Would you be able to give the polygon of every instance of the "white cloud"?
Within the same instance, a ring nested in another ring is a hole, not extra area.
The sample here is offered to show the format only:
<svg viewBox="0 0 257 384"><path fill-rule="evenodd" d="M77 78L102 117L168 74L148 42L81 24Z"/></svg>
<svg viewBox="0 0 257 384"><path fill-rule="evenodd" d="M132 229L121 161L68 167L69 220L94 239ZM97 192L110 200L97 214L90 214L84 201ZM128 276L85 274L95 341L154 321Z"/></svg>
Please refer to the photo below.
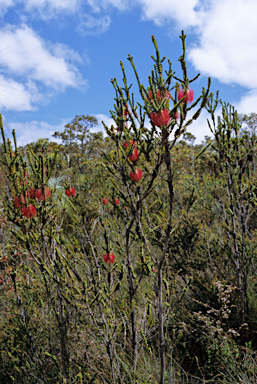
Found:
<svg viewBox="0 0 257 384"><path fill-rule="evenodd" d="M257 109L257 89L254 89L243 95L239 102L233 102L230 104L234 105L238 112L239 113L248 114L252 113L256 113Z"/></svg>
<svg viewBox="0 0 257 384"><path fill-rule="evenodd" d="M64 129L64 125L69 121L62 122L64 123L57 125L51 125L43 121L29 121L31 122L20 123L22 122L10 123L8 125L9 131L13 129L15 130L17 139L17 146L23 146L27 144L32 142L36 142L40 138L49 138L50 141L55 141L60 142L60 140L53 138L52 135L55 131L61 131Z"/></svg>
<svg viewBox="0 0 257 384"><path fill-rule="evenodd" d="M56 13L64 12L75 13L78 9L80 4L80 0L23 0L23 2L27 11L32 11L36 10L37 11L44 17L50 17L55 16Z"/></svg>
<svg viewBox="0 0 257 384"><path fill-rule="evenodd" d="M100 12L101 8L105 10L110 8L110 6L111 6L118 9L118 10L122 11L126 10L129 6L131 7L135 1L133 0L87 0L87 4L91 6L92 10L95 12Z"/></svg>
<svg viewBox="0 0 257 384"><path fill-rule="evenodd" d="M257 48L256 44L257 26L256 22L257 4L256 0L215 0L205 19L202 23L198 30L199 38L199 44L189 50L189 58L197 70L200 70L203 74L215 77L224 83L235 83L250 88L257 87Z"/></svg>
<svg viewBox="0 0 257 384"><path fill-rule="evenodd" d="M66 52L63 57L52 54L53 48L52 44L49 45L50 51L47 47L47 43L30 28L24 24L20 27L16 28L13 26L8 25L1 31L1 49L5 49L2 58L3 62L1 64L6 73L19 76L25 76L32 80L41 82L44 85L55 89L61 91L68 87L80 87L82 82L81 75L76 67L68 61ZM60 50L64 51L63 45L57 45L56 49L60 54ZM75 57L78 58L77 52Z"/></svg>
<svg viewBox="0 0 257 384"><path fill-rule="evenodd" d="M75 63L83 63L81 56L75 51L66 45L59 43L55 44L45 41L30 28L24 24L18 27L7 25L1 32L0 48L2 52L1 57L1 68L3 75L0 79L1 88L1 103L8 108L18 111L35 109L35 104L39 102L44 103L49 99L50 93L63 92L68 87L83 89L87 88L87 83L82 77ZM44 89L45 99L42 95Z"/></svg>
<svg viewBox="0 0 257 384"><path fill-rule="evenodd" d="M205 13L201 6L200 0L179 0L181 1L173 0L136 0L142 7L143 15L143 19L152 20L156 24L160 26L164 23L163 22L172 20L176 21L177 25L184 28L190 26L194 26L199 25L202 21L205 15Z"/></svg>
<svg viewBox="0 0 257 384"><path fill-rule="evenodd" d="M103 131L105 137L106 135L105 129L102 123L102 120L108 128L111 128L111 124L112 125L116 126L116 124L114 120L110 117L104 114L98 114L94 115L97 118L98 122L98 123L97 127L94 128L94 132L101 131Z"/></svg>
<svg viewBox="0 0 257 384"><path fill-rule="evenodd" d="M81 0L1 0L0 5L0 15L2 15L10 8L16 6L20 3L24 8L24 10L31 14L39 16L43 19L49 19L60 15L60 13L76 13L78 10L79 12Z"/></svg>
<svg viewBox="0 0 257 384"><path fill-rule="evenodd" d="M37 109L33 105L34 102L39 100L40 96L37 89L36 85L31 81L27 83L27 85L22 84L11 79L0 75L0 111L3 106L6 110L23 111L29 111Z"/></svg>
<svg viewBox="0 0 257 384"><path fill-rule="evenodd" d="M63 119L61 123L56 125L52 125L44 121L28 121L24 123L20 122L13 122L8 124L6 131L6 135L12 140L11 131L14 129L16 133L17 141L17 146L23 146L29 143L34 142L41 138L47 138L51 141L54 141L60 143L62 142L61 139L57 139L52 136L55 131L63 131L66 124L69 123L73 119ZM109 128L114 123L113 119L103 114L96 114L95 116L98 120L98 124L96 127L92 128L91 132L95 132L102 131L106 137L104 128L101 122L103 120Z"/></svg>
<svg viewBox="0 0 257 384"><path fill-rule="evenodd" d="M79 14L79 22L77 27L77 31L82 35L84 36L89 35L95 35L103 33L109 28L111 21L110 17L109 16L105 16L98 18L93 17L90 15L85 14L81 14L80 16Z"/></svg>
<svg viewBox="0 0 257 384"><path fill-rule="evenodd" d="M3 16L6 12L8 9L9 8L15 5L15 0L1 0L0 5L0 16Z"/></svg>

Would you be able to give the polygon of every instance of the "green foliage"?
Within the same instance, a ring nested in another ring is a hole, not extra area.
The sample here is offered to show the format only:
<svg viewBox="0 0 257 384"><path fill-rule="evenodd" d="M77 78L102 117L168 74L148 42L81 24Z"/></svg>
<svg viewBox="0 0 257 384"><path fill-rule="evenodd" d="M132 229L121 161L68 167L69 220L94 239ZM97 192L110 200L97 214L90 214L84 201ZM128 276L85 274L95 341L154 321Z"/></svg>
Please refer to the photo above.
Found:
<svg viewBox="0 0 257 384"><path fill-rule="evenodd" d="M161 58L156 40L152 37L155 50L154 65L147 88L141 84L132 57L128 58L134 70L142 101L136 104L122 64L123 86L119 86L116 79L111 80L116 93L114 109L111 113L117 126L106 127L107 138L100 132L93 133L89 130L97 123L95 118L83 115L75 117L71 124L67 124L64 131L55 133L64 143L58 144L43 138L23 148L17 148L15 135L13 131L14 150L5 136L2 125L1 169L3 201L0 212L0 382L7 383L173 383L239 383L254 383L256 379L255 353L257 345L255 327L257 315L256 276L256 178L255 159L256 153L255 114L241 117L227 104L222 103L222 117L216 120L215 111L219 101L207 89L190 107L185 96L178 98L179 87L186 91L197 76L189 81L185 58L185 36L182 31L181 78L176 77L168 60L168 71L164 70L165 58ZM211 116L209 124L215 139L208 137L202 145L194 145L195 136L185 130L198 116L205 105ZM154 117L167 108L169 115L161 125ZM138 168L142 171L142 178L132 178ZM193 118L187 119L188 111L196 107ZM151 126L145 127L146 115L150 118ZM25 211L32 205L36 211Z"/></svg>

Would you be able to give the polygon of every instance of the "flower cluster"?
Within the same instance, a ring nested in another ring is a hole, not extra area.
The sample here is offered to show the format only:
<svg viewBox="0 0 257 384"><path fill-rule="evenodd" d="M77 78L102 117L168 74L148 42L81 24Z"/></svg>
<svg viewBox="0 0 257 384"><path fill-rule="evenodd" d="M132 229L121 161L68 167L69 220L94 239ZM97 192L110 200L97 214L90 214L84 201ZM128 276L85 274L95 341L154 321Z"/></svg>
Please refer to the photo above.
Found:
<svg viewBox="0 0 257 384"><path fill-rule="evenodd" d="M136 182L140 181L142 179L143 173L142 175L142 170L138 168L135 172L131 171L129 177L130 175L131 180L135 181Z"/></svg>
<svg viewBox="0 0 257 384"><path fill-rule="evenodd" d="M158 112L159 113L153 112L151 114L151 119L154 125L159 126L157 127L167 126L170 122L171 118L170 120L169 110L167 109L163 109Z"/></svg>
<svg viewBox="0 0 257 384"><path fill-rule="evenodd" d="M186 91L181 88L183 87L180 87L178 91L178 101L180 101L185 95L184 101L182 102L187 103L192 103L192 102L194 98L194 91L190 88L189 87L187 91Z"/></svg>
<svg viewBox="0 0 257 384"><path fill-rule="evenodd" d="M107 198L103 198L102 201L103 205L107 205L108 203L108 199ZM116 197L114 201L115 203L115 205L119 205L119 199ZM110 201L112 202L114 200L111 199Z"/></svg>
<svg viewBox="0 0 257 384"><path fill-rule="evenodd" d="M51 192L49 188L49 187L44 186L38 189L31 188L28 193L30 198L36 198L37 200L44 201L49 197L51 197Z"/></svg>
<svg viewBox="0 0 257 384"><path fill-rule="evenodd" d="M105 262L111 264L113 264L115 260L116 256L111 252L108 254L109 253L105 253L103 257Z"/></svg>
<svg viewBox="0 0 257 384"><path fill-rule="evenodd" d="M76 195L76 192L74 188L72 187L68 188L70 189L65 190L65 193L69 198L71 195L74 196Z"/></svg>
<svg viewBox="0 0 257 384"><path fill-rule="evenodd" d="M130 140L129 144L126 142L123 143L123 145L127 150L129 147L130 146L134 147L132 153L129 157L129 160L133 162L137 161L139 157L139 154L137 148L136 141Z"/></svg>
<svg viewBox="0 0 257 384"><path fill-rule="evenodd" d="M28 218L32 217L35 217L37 212L35 208L31 203L28 207L23 207L21 210L22 214L26 217Z"/></svg>
<svg viewBox="0 0 257 384"><path fill-rule="evenodd" d="M39 200L40 201L44 201L48 198L52 196L49 187L45 186L41 186L43 187L37 189L33 188L30 188L30 189L23 192L19 197L15 194L13 201L15 208L21 208L21 211L24 216L28 218L35 217L37 213L36 209L34 205L30 204L26 207L26 198L35 199Z"/></svg>
<svg viewBox="0 0 257 384"><path fill-rule="evenodd" d="M166 97L167 99L171 98L171 96L168 90L167 89L163 91L163 95L162 96L160 90L158 90L156 94L156 98L158 103L164 99ZM149 99L147 96L147 100L150 101L150 99L153 99L153 95L151 90L148 91Z"/></svg>

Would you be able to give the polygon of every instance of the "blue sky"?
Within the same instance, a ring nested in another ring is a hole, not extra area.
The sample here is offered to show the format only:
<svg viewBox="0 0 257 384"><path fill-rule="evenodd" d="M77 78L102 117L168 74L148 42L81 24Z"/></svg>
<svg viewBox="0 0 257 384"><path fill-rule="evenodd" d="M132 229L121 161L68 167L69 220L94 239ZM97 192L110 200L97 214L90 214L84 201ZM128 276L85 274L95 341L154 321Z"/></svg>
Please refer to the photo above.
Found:
<svg viewBox="0 0 257 384"><path fill-rule="evenodd" d="M179 77L182 73L177 59L182 53L179 36L182 28L186 32L187 59L189 76L195 76L199 71L202 75L192 86L196 96L201 94L201 86L207 86L207 78L211 75L212 81L211 91L219 90L221 99L234 105L240 113L257 112L257 49L256 45L257 26L256 22L257 0L166 0L1 0L0 7L1 28L0 51L0 111L3 115L8 136L15 127L20 146L46 136L53 140L52 135L54 131L63 129L76 115L87 114L98 118L99 126L94 130L102 130L101 119L109 126L113 123L109 111L113 106L115 94L110 79L116 77L121 86L121 77L120 60L124 63L128 81L140 101L137 91L137 85L133 71L127 59L129 53L133 58L142 83L147 86L147 80L153 66L153 62L150 56L155 53L151 38L153 34L158 42L161 55L170 59L173 67ZM188 130L197 137L197 142L201 142L205 135L210 135L206 120L208 113L204 112L199 119Z"/></svg>

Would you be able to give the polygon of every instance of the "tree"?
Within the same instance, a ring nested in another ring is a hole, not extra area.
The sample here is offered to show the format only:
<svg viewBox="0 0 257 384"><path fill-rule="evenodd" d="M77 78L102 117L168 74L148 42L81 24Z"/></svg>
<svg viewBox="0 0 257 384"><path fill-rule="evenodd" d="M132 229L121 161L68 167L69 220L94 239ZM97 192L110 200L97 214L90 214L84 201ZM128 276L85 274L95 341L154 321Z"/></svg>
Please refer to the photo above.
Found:
<svg viewBox="0 0 257 384"><path fill-rule="evenodd" d="M78 146L81 150L81 153L84 154L87 141L89 135L90 129L94 127L99 123L95 117L87 115L76 115L74 119L73 119L71 123L65 125L65 129L62 133L58 131L54 132L53 137L62 139L64 145L71 147L71 146L76 147Z"/></svg>

